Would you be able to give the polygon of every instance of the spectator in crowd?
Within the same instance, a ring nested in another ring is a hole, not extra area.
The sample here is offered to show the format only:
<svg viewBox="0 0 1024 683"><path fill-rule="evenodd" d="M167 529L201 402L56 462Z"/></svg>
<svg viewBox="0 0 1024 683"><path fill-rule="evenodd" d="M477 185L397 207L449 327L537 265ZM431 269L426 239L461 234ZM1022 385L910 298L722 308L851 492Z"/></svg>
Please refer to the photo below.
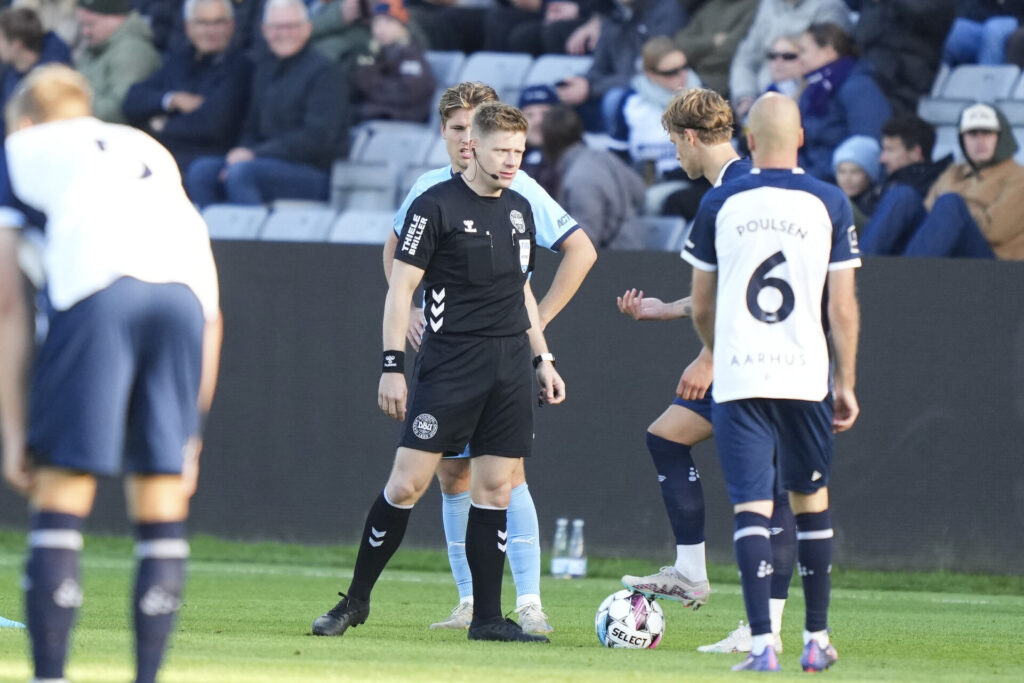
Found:
<svg viewBox="0 0 1024 683"><path fill-rule="evenodd" d="M887 229L886 222L891 221L898 225L917 226L925 217L923 201L931 187L952 161L952 154L932 162L936 134L933 126L914 114L895 116L883 125L881 162L888 175L875 192L876 198L874 215L860 234L861 250L867 254L902 254L910 235L908 230L903 233Z"/></svg>
<svg viewBox="0 0 1024 683"><path fill-rule="evenodd" d="M128 0L78 0L78 16L81 34L85 47L75 66L88 80L93 90L93 109L95 117L108 122L121 123L125 122L122 107L127 92L132 85L146 78L160 67L161 59L152 42L152 33L143 19L132 10Z"/></svg>
<svg viewBox="0 0 1024 683"><path fill-rule="evenodd" d="M668 36L657 36L647 41L642 48L642 71L634 76L630 82L631 88L609 125L609 129L615 142L613 148L625 152L629 160L637 167L643 166L645 178L650 182L663 179L669 172L678 175L679 168L675 147L661 123L661 117L672 98L682 90L702 87L701 80L688 65L687 55Z"/></svg>
<svg viewBox="0 0 1024 683"><path fill-rule="evenodd" d="M929 190L922 209L928 213L919 225L909 221L916 207L892 206L889 215L882 215L882 205L876 212L872 226L888 233L875 240L882 244L897 244L906 234L910 236L903 254L909 256L944 256L1024 260L1024 223L1020 219L1024 206L1024 168L1013 159L1017 145L1007 119L997 107L982 102L966 106L959 119L960 143L966 162L950 164ZM911 203L914 197L904 194L904 202Z"/></svg>
<svg viewBox="0 0 1024 683"><path fill-rule="evenodd" d="M0 108L4 106L25 75L34 67L41 63L56 62L70 64L71 60L70 52L66 44L55 33L46 31L38 14L32 9L11 7L0 12L0 61L7 67L0 78ZM0 140L2 140L4 129L4 122L0 119Z"/></svg>
<svg viewBox="0 0 1024 683"><path fill-rule="evenodd" d="M501 30L502 11L493 12L491 20L493 26L488 33L496 38L506 37L503 42L491 45L492 49L504 49L516 52L525 52L537 56L544 54L561 54L566 52L566 43L572 33L587 21L591 14L592 3L585 0L543 0L535 3L540 11L531 11L517 8L509 11L522 12L525 17L520 21L506 25L505 31Z"/></svg>
<svg viewBox="0 0 1024 683"><path fill-rule="evenodd" d="M853 31L853 36L861 57L872 65L877 83L889 100L895 112L906 113L915 111L919 99L929 93L939 68L944 42L954 19L956 0L950 0L848 0L852 8L860 11L859 19Z"/></svg>
<svg viewBox="0 0 1024 683"><path fill-rule="evenodd" d="M687 25L675 34L674 39L686 55L691 68L699 74L704 86L728 96L730 66L739 44L749 29L758 5L758 0L708 0L699 5Z"/></svg>
<svg viewBox="0 0 1024 683"><path fill-rule="evenodd" d="M832 179L831 161L833 152L840 142L853 135L865 135L879 140L882 124L892 116L891 107L872 77L869 68L854 58L852 41L842 28L834 24L811 24L800 39L801 63L806 85L799 99L799 107L804 130L804 144L800 151L800 165L808 172L827 181Z"/></svg>
<svg viewBox="0 0 1024 683"><path fill-rule="evenodd" d="M556 170L547 160L543 151L542 121L552 107L559 104L558 96L553 87L546 85L533 85L523 89L519 97L518 107L523 113L529 123L526 140L526 149L520 169L535 180L553 197L558 195L558 175Z"/></svg>
<svg viewBox="0 0 1024 683"><path fill-rule="evenodd" d="M748 31L736 50L729 73L729 93L738 119L743 119L757 96L766 90L771 81L769 67L765 57L772 43L778 36L799 34L812 24L830 22L845 29L850 26L850 9L842 0L760 0L754 19Z"/></svg>
<svg viewBox="0 0 1024 683"><path fill-rule="evenodd" d="M881 149L876 139L861 135L855 135L842 142L836 149L832 158L833 173L836 179L836 183L849 199L853 212L855 225L859 231L865 226L875 207L873 190L879 177Z"/></svg>
<svg viewBox="0 0 1024 683"><path fill-rule="evenodd" d="M224 156L201 157L192 163L186 175L186 187L192 199L202 207L217 201L253 205L267 203L279 198L327 200L330 169L333 159L344 155L347 147L348 97L344 78L330 60L308 46L311 29L307 8L302 0L267 0L263 21L263 31L272 56L257 64L253 78L249 108L239 143Z"/></svg>
<svg viewBox="0 0 1024 683"><path fill-rule="evenodd" d="M153 34L152 42L159 52L164 54L182 46L171 44L180 25L185 0L131 0L133 7L147 23Z"/></svg>
<svg viewBox="0 0 1024 683"><path fill-rule="evenodd" d="M560 190L557 199L566 212L577 220L595 246L601 248L638 249L644 247L638 215L644 199L645 185L638 174L614 154L605 150L590 149L584 143L582 121L573 109L562 106L551 108L544 118L542 125L544 153L556 167L560 176Z"/></svg>
<svg viewBox="0 0 1024 683"><path fill-rule="evenodd" d="M800 60L799 37L782 36L775 39L766 55L771 81L766 90L776 92L798 100L804 86L803 72Z"/></svg>
<svg viewBox="0 0 1024 683"><path fill-rule="evenodd" d="M1018 28L1015 32L1008 37L1005 48L1005 56L1006 62L1024 68L1024 28Z"/></svg>
<svg viewBox="0 0 1024 683"><path fill-rule="evenodd" d="M123 108L127 121L151 134L171 152L184 175L191 162L202 155L223 155L232 147L246 110L251 79L251 65L238 49L230 47L234 26L232 0L187 0L184 7L187 33L190 43L187 48L170 53L159 70L129 90Z"/></svg>
<svg viewBox="0 0 1024 683"><path fill-rule="evenodd" d="M600 36L595 47L593 64L584 76L573 76L557 83L557 90L561 103L575 107L588 104L579 111L589 130L604 131L614 112L618 109L627 93L641 55L642 44L649 38L661 35L672 36L685 25L687 16L676 0L622 0L615 11L601 17Z"/></svg>
<svg viewBox="0 0 1024 683"><path fill-rule="evenodd" d="M360 120L377 119L407 120L425 122L429 117L435 80L421 47L412 40L408 26L409 16L402 0L378 0L373 9L372 30L373 37L372 54L358 58L359 65L354 75L357 116Z"/></svg>
<svg viewBox="0 0 1024 683"><path fill-rule="evenodd" d="M1001 0L958 0L956 17L946 38L943 53L943 61L952 66L968 63L989 64L1001 64L1005 62L1005 51L1007 40L1018 28L1024 16L1024 2Z"/></svg>
<svg viewBox="0 0 1024 683"><path fill-rule="evenodd" d="M371 15L369 4L370 0L333 0L324 5L312 18L312 28L311 45L340 66L345 74L354 72L359 58L370 54L370 45L372 38L370 27Z"/></svg>
<svg viewBox="0 0 1024 683"><path fill-rule="evenodd" d="M55 34L67 46L74 45L78 36L77 4L76 0L13 0L10 4L10 8L27 8L36 12L46 32Z"/></svg>

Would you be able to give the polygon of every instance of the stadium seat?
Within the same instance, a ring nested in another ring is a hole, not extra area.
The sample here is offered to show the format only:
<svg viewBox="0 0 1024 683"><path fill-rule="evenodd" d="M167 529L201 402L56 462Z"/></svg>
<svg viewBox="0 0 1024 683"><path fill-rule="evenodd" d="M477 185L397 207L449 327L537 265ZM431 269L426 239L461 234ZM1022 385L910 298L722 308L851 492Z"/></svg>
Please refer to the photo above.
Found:
<svg viewBox="0 0 1024 683"><path fill-rule="evenodd" d="M582 75L589 69L593 61L592 55L568 55L546 54L539 57L535 60L526 75L523 86L538 85L538 84L551 85L571 76Z"/></svg>
<svg viewBox="0 0 1024 683"><path fill-rule="evenodd" d="M422 174L443 164L428 165L428 163L423 165L411 165L401 170L398 180L398 184L397 205L400 206L405 197L416 181ZM446 158L445 163L448 163Z"/></svg>
<svg viewBox="0 0 1024 683"><path fill-rule="evenodd" d="M235 240L256 240L267 217L268 211L264 206L244 206L228 204L215 204L207 207L203 210L202 215L207 224L212 239Z"/></svg>
<svg viewBox="0 0 1024 683"><path fill-rule="evenodd" d="M1024 126L1024 74L1017 81L1010 93L1008 98L1001 99L996 102L997 106L1004 112L1012 126Z"/></svg>
<svg viewBox="0 0 1024 683"><path fill-rule="evenodd" d="M933 150L932 159L936 161L941 159L949 154L953 154L955 162L963 162L963 153L959 143L959 135L957 126L953 125L936 126L936 140Z"/></svg>
<svg viewBox="0 0 1024 683"><path fill-rule="evenodd" d="M433 130L423 123L405 122L382 120L372 120L363 123L352 147L348 160L357 161L387 161L397 164L411 160L418 161L423 157L428 144L432 143L435 136Z"/></svg>
<svg viewBox="0 0 1024 683"><path fill-rule="evenodd" d="M942 62L933 82L932 88L930 92L930 97L939 97L951 70L948 64Z"/></svg>
<svg viewBox="0 0 1024 683"><path fill-rule="evenodd" d="M375 244L384 244L388 234L392 229L394 211L350 210L346 210L341 213L331 227L328 237L328 241L342 243Z"/></svg>
<svg viewBox="0 0 1024 683"><path fill-rule="evenodd" d="M533 62L532 56L525 53L508 53L481 51L472 54L467 58L459 77L458 81L480 81L492 86L497 91L501 101L513 104L517 104L518 94L523 85L524 79Z"/></svg>
<svg viewBox="0 0 1024 683"><path fill-rule="evenodd" d="M923 98L918 105L918 114L925 120L937 125L955 124L962 109L969 103L975 101L993 102L1009 98L1014 85L1020 74L1020 68L1015 65L981 65L972 64L960 66L953 70L942 84L940 96Z"/></svg>
<svg viewBox="0 0 1024 683"><path fill-rule="evenodd" d="M670 180L656 183L648 187L645 192L644 205L644 214L654 216L660 215L663 206L667 197L675 192L684 188L689 185L688 181L682 180Z"/></svg>
<svg viewBox="0 0 1024 683"><path fill-rule="evenodd" d="M1013 127L1013 131L1018 147L1018 149L1013 158L1020 164L1024 165L1024 126Z"/></svg>
<svg viewBox="0 0 1024 683"><path fill-rule="evenodd" d="M337 210L347 209L394 210L396 203L396 192L398 172L395 163L387 160L367 161L358 161L338 160L333 164L330 182L330 205Z"/></svg>
<svg viewBox="0 0 1024 683"><path fill-rule="evenodd" d="M426 50L425 56L431 68L437 86L442 89L455 85L459 82L459 76L466 58L465 54L460 51L450 51Z"/></svg>
<svg viewBox="0 0 1024 683"><path fill-rule="evenodd" d="M664 251L680 251L682 244L682 239L686 226L686 222L683 218L675 216L647 216L640 216L640 218L644 232L644 244L646 249Z"/></svg>
<svg viewBox="0 0 1024 683"><path fill-rule="evenodd" d="M316 206L290 205L284 204L274 209L267 220L260 235L260 240L277 241L324 241L337 214L334 209L322 204Z"/></svg>
<svg viewBox="0 0 1024 683"><path fill-rule="evenodd" d="M449 164L450 160L447 151L445 139L439 136L428 146L427 152L424 158L424 163L431 168L437 168Z"/></svg>

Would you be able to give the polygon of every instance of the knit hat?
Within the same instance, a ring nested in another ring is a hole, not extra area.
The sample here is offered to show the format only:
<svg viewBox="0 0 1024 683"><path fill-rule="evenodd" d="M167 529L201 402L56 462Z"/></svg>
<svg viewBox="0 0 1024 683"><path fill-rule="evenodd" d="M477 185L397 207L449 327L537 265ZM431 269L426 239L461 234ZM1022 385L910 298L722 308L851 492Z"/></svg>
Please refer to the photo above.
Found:
<svg viewBox="0 0 1024 683"><path fill-rule="evenodd" d="M532 85L524 88L521 92L517 107L521 109L529 105L540 104L558 105L560 101L556 92L550 85Z"/></svg>
<svg viewBox="0 0 1024 683"><path fill-rule="evenodd" d="M77 7L99 14L110 15L126 15L130 13L132 9L129 0L78 0Z"/></svg>
<svg viewBox="0 0 1024 683"><path fill-rule="evenodd" d="M978 103L965 108L962 112L959 124L959 132L963 133L969 131L978 130L998 132L1001 128L998 116L995 110L992 106L982 103Z"/></svg>
<svg viewBox="0 0 1024 683"><path fill-rule="evenodd" d="M391 17L404 24L408 24L409 20L409 15L405 6L402 0L377 0L373 6L373 16L386 15Z"/></svg>
<svg viewBox="0 0 1024 683"><path fill-rule="evenodd" d="M832 169L835 174L841 162L852 162L860 166L873 182L878 180L881 166L880 161L881 148L877 140L871 137L862 135L855 135L846 139L835 149L832 159Z"/></svg>

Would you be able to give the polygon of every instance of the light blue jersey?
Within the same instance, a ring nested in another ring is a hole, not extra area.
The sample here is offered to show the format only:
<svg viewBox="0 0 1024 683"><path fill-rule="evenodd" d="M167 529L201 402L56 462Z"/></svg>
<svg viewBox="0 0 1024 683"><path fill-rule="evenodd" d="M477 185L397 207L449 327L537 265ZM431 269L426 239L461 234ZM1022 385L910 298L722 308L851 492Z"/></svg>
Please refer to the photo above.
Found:
<svg viewBox="0 0 1024 683"><path fill-rule="evenodd" d="M558 251L565 238L579 227L576 221L548 194L545 189L525 172L520 169L513 180L509 188L525 196L532 208L536 230L536 244L552 251ZM444 167L425 172L416 180L394 217L393 228L396 235L400 235L409 209L415 199L429 188L439 183L450 179L454 175L451 164Z"/></svg>

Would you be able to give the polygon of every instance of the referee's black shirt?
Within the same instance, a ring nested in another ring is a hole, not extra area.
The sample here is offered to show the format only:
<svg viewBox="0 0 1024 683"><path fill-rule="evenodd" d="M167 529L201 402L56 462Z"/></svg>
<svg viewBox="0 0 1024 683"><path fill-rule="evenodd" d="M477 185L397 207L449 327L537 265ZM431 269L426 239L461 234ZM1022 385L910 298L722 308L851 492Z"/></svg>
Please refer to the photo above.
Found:
<svg viewBox="0 0 1024 683"><path fill-rule="evenodd" d="M521 194L506 188L499 197L484 197L475 193L459 174L451 179L433 186L420 195L410 206L394 257L424 270L425 313L428 333L503 336L520 333L530 327L522 290L534 264L535 230L531 205Z"/></svg>

